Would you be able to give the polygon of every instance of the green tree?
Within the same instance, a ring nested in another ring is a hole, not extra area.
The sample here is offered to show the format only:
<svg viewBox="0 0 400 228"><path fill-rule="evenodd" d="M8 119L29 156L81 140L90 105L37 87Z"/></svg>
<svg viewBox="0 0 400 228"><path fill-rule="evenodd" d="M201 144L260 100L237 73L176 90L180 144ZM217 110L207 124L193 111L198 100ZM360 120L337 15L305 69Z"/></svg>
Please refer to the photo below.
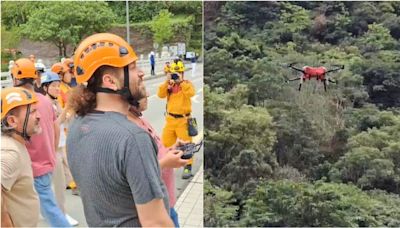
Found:
<svg viewBox="0 0 400 228"><path fill-rule="evenodd" d="M332 44L337 44L351 34L347 31L351 21L348 10L346 8L343 2L336 2L336 4L331 2L324 4L319 4L317 7L313 6L317 9L318 13L313 19L313 24L310 33L322 43L324 42L328 42Z"/></svg>
<svg viewBox="0 0 400 228"><path fill-rule="evenodd" d="M370 101L376 105L381 108L396 107L400 107L400 65L396 62L399 61L399 53L394 51L387 53L381 51L372 55L371 57L361 62L356 63L352 65L352 71L356 74L360 74L363 78L363 83L369 95Z"/></svg>
<svg viewBox="0 0 400 228"><path fill-rule="evenodd" d="M398 139L400 135L397 130L400 126L400 118L387 111L376 114L373 118L364 118L359 122L367 122L366 126L373 126L353 136L349 139L348 144L349 151L340 158L335 164L330 173L330 179L343 182L352 182L363 189L372 189L377 188L386 190L390 192L400 193L400 179L398 150Z"/></svg>
<svg viewBox="0 0 400 228"><path fill-rule="evenodd" d="M43 2L21 1L22 2L10 1L4 1L1 5L1 21L2 25L4 25L7 30L11 29L13 27L18 27L26 23L31 15L36 11L40 11L43 6L44 6Z"/></svg>
<svg viewBox="0 0 400 228"><path fill-rule="evenodd" d="M283 10L281 11L280 20L279 24L280 22L284 27L284 29L290 31L288 32L294 33L299 32L309 27L311 22L310 17L308 11L301 7L291 4L286 3L282 3L283 5Z"/></svg>
<svg viewBox="0 0 400 228"><path fill-rule="evenodd" d="M172 28L172 16L174 15L167 10L161 10L157 16L153 17L152 21L151 22L151 29L153 32L153 37L154 41L160 45L160 46L170 41L174 34L174 32Z"/></svg>
<svg viewBox="0 0 400 228"><path fill-rule="evenodd" d="M4 28L6 27L2 27L1 30L1 43L2 49L7 48L17 48L18 45L21 39L21 32L19 28L18 27L14 27L8 31Z"/></svg>
<svg viewBox="0 0 400 228"><path fill-rule="evenodd" d="M49 41L58 47L60 56L67 56L66 49L67 45L77 45L84 37L97 32L103 32L109 29L115 17L111 10L105 2L82 2L78 4L75 2L44 2L41 10L33 12L26 24L23 27L23 31L31 40L45 41Z"/></svg>
<svg viewBox="0 0 400 228"><path fill-rule="evenodd" d="M204 4L200 1L167 1L169 2L165 2L165 4L168 10L172 13L176 15L180 14L186 15L184 14L190 15L194 15L196 18L196 22L201 22L202 18L202 6Z"/></svg>
<svg viewBox="0 0 400 228"><path fill-rule="evenodd" d="M226 189L231 190L235 193L235 197L240 201L246 198L250 194L254 191L260 180L266 179L270 179L273 175L273 170L276 166L274 162L272 157L269 158L261 153L254 150L242 150L227 164L222 168L220 174L220 178L224 178L222 185Z"/></svg>
<svg viewBox="0 0 400 228"><path fill-rule="evenodd" d="M144 22L150 21L152 18L158 14L161 9L167 9L166 2L160 2L162 1L157 2L135 1L128 1L129 20L131 23ZM116 16L116 23L124 24L126 20L126 1L107 1L107 3L113 11Z"/></svg>
<svg viewBox="0 0 400 228"><path fill-rule="evenodd" d="M212 185L207 179L204 183L204 222L206 227L231 226L235 224L235 219L239 209L239 206L235 205L236 204L236 200L233 195L233 193L217 187Z"/></svg>
<svg viewBox="0 0 400 228"><path fill-rule="evenodd" d="M255 26L262 28L266 22L278 18L280 14L278 14L280 7L279 3L273 2L244 2L236 1L238 2L228 1L223 5L221 9L223 21L226 21L230 26L233 31L237 31L246 32L250 27Z"/></svg>
<svg viewBox="0 0 400 228"><path fill-rule="evenodd" d="M354 36L360 36L366 32L368 31L368 25L378 21L380 12L377 8L377 4L370 2L360 2L358 3L349 4L348 6L352 12L351 16L350 31Z"/></svg>
<svg viewBox="0 0 400 228"><path fill-rule="evenodd" d="M205 54L208 58L205 58L205 66L204 78L205 84L210 85L211 88L216 88L221 87L224 91L228 91L234 87L239 81L240 76L239 73L235 71L232 56L227 50L214 47L213 49L207 50Z"/></svg>
<svg viewBox="0 0 400 228"><path fill-rule="evenodd" d="M385 203L385 201L392 200L397 203L400 199L397 195L391 195L381 192L374 192L374 198L354 186L342 184L337 184L317 182L316 184L300 183L295 183L288 181L273 181L263 183L258 186L256 191L246 202L244 216L241 221L242 226L316 226L320 227L331 226L398 226L400 223L400 211L395 203Z"/></svg>
<svg viewBox="0 0 400 228"><path fill-rule="evenodd" d="M363 49L368 52L372 51L374 52L385 49L391 49L395 46L395 41L393 37L391 36L390 31L389 29L385 27L381 24L374 24L376 23L368 25L368 32L361 38L360 42L362 46Z"/></svg>
<svg viewBox="0 0 400 228"><path fill-rule="evenodd" d="M206 157L207 169L213 176L227 176L223 173L230 173L234 172L234 164L245 157L252 156L256 156L259 160L254 169L262 169L266 171L259 175L267 177L271 175L271 171L276 165L276 161L272 153L272 146L275 141L275 134L273 130L272 118L265 109L245 105L247 95L245 87L239 86L224 96L225 102L217 94L213 93L211 102L207 102L205 106L205 117L216 117L210 124L211 129L207 129L205 133L207 146L205 152L208 156ZM227 107L241 107L237 110L225 111L222 113L216 109L218 106L227 109ZM255 151L255 155L253 152L246 153L243 151ZM223 172L220 171L227 166ZM235 97L235 100L228 97ZM242 156L237 156L242 152ZM226 178L222 178L221 183Z"/></svg>

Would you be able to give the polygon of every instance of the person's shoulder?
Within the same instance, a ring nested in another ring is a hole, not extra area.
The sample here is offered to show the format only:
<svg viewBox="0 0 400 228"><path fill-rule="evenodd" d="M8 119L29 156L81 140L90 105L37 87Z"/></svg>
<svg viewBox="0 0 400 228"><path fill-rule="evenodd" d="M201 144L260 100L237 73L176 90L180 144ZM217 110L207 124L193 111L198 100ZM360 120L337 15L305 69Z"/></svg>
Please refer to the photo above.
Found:
<svg viewBox="0 0 400 228"><path fill-rule="evenodd" d="M50 98L47 97L39 93L36 93L37 97L38 97L39 105L39 110L42 110L42 112L47 112L51 110L54 111L53 105L50 99ZM42 114L44 113L40 113Z"/></svg>
<svg viewBox="0 0 400 228"><path fill-rule="evenodd" d="M135 124L128 120L126 116L120 113L116 112L105 112L101 114L92 113L94 114L90 114L86 117L90 116L90 118L96 120L93 123L96 127L119 134L115 134L118 135L125 135L129 137L133 135L140 134L144 133L144 130L139 127ZM85 117L84 117L80 120L84 122L85 122ZM101 124L96 123L97 121L101 122Z"/></svg>
<svg viewBox="0 0 400 228"><path fill-rule="evenodd" d="M36 95L38 99L46 99L48 98L44 95L38 92L35 92Z"/></svg>
<svg viewBox="0 0 400 228"><path fill-rule="evenodd" d="M22 144L15 139L9 136L3 135L1 137L1 148L2 150L15 151L20 151L26 149L25 145Z"/></svg>
<svg viewBox="0 0 400 228"><path fill-rule="evenodd" d="M44 95L40 93L36 93L37 99L38 97L39 102L44 103L51 105L51 102L49 98Z"/></svg>

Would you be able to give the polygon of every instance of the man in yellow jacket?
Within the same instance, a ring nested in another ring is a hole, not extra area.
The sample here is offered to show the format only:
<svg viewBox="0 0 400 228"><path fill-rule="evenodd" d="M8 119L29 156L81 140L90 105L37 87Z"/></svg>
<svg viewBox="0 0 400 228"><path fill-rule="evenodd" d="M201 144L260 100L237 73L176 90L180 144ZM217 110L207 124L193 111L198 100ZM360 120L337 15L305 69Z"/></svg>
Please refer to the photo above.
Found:
<svg viewBox="0 0 400 228"><path fill-rule="evenodd" d="M171 73L167 73L167 80L159 86L157 95L161 98L167 98L166 113L166 122L162 134L162 141L165 147L172 147L178 139L185 141L191 142L192 138L188 132L188 118L191 117L191 99L195 94L195 89L192 83L188 80L184 80L183 75L175 70L171 64ZM193 158L188 161L188 162L184 169L182 179L189 179L192 175L191 171L193 162Z"/></svg>
<svg viewBox="0 0 400 228"><path fill-rule="evenodd" d="M165 75L169 74L171 71L170 66L171 68L170 62L166 62L164 66L164 71Z"/></svg>

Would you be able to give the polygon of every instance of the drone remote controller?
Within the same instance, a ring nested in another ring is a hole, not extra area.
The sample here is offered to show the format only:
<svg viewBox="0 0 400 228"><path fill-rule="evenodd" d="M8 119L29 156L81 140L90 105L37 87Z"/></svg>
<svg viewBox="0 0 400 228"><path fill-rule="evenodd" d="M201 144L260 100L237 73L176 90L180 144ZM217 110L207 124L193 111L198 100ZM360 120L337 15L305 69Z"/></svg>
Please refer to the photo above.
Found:
<svg viewBox="0 0 400 228"><path fill-rule="evenodd" d="M185 153L181 156L181 159L187 159L185 160L192 158L194 154L195 153L199 151L202 145L202 140L201 142L197 144L193 143L184 144L176 148L177 150L181 150Z"/></svg>

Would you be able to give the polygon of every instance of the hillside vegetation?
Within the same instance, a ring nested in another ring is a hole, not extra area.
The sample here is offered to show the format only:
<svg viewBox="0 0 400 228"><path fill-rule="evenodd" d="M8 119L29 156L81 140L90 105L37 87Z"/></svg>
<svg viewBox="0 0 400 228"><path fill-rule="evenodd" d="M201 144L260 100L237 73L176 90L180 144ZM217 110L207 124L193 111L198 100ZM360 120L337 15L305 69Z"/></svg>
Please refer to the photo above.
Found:
<svg viewBox="0 0 400 228"><path fill-rule="evenodd" d="M400 226L400 2L205 2L205 109L205 226ZM297 91L298 81L286 83L287 79L300 75L286 66L291 62L299 66L324 66L331 69L334 65L345 65L344 70L328 75L339 84L329 84L327 93L315 80L305 81L301 92Z"/></svg>

